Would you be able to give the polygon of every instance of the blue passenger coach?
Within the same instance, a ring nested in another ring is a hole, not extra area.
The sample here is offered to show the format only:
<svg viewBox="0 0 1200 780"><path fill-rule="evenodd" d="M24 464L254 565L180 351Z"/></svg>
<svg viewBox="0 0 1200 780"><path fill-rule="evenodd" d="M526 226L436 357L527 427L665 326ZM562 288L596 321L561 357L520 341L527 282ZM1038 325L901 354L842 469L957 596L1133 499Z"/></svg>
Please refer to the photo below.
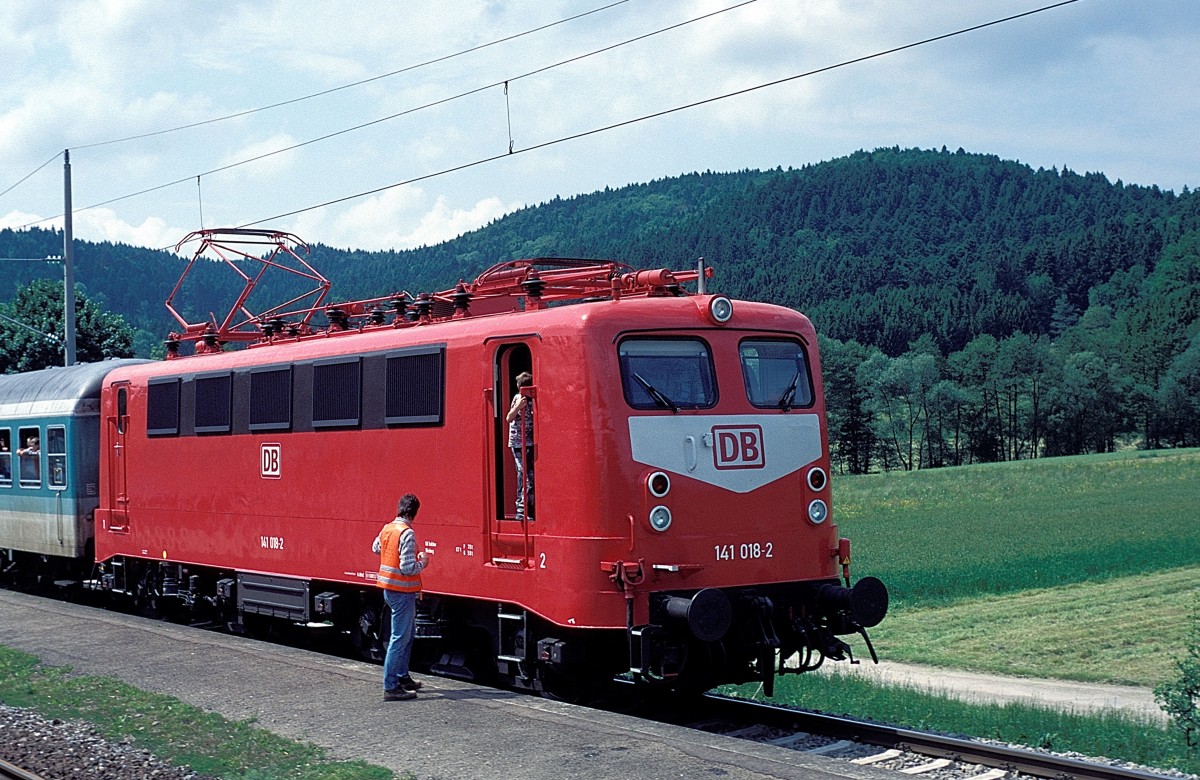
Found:
<svg viewBox="0 0 1200 780"><path fill-rule="evenodd" d="M112 360L14 375L0 375L0 569L7 580L33 576L34 564L44 555L61 559L65 569L72 560L90 561L93 553L93 516L99 500L99 471L100 391L103 378L117 366L148 361L135 360ZM71 577L79 570L55 572L54 576ZM37 577L47 575L41 568Z"/></svg>

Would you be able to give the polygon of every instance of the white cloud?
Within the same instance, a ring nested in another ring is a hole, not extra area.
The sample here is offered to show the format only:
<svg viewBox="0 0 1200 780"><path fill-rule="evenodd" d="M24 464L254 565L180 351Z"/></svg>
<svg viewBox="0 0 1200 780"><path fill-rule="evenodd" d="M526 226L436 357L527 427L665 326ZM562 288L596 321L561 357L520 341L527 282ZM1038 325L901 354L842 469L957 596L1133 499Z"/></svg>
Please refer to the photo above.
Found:
<svg viewBox="0 0 1200 780"><path fill-rule="evenodd" d="M45 217L41 215L18 210L14 210L0 216L0 229L9 228L16 229L36 222L40 223ZM63 220L59 219L56 224L52 221L48 221L38 226L48 229L61 229Z"/></svg>
<svg viewBox="0 0 1200 780"><path fill-rule="evenodd" d="M330 245L375 250L412 248L440 243L481 227L503 215L519 208L521 204L505 203L495 197L484 198L467 208L454 208L445 196L437 196L431 204L429 195L418 187L400 187L387 190L358 202L335 216L328 216L310 212L297 217L291 230L302 238Z"/></svg>
<svg viewBox="0 0 1200 780"><path fill-rule="evenodd" d="M725 7L729 0L628 3L534 34L366 84L230 120L122 143L97 144L283 102L415 65L569 16L596 4L554 0L465 0L451 4L427 0L260 0L180 6L155 0L5 0L0 5L0 46L10 78L0 81L0 192L65 148L71 148L77 208L152 189L76 220L80 238L138 237L150 245L168 245L199 225L200 195L206 224L233 225L297 210L505 153L511 123L516 150L821 67L1030 8L1023 0L966 3L954 0L766 0L512 83L508 98L499 87L206 177L198 188L188 177L458 94ZM881 145L942 146L1002 154L1036 165L1066 165L1165 188L1196 187L1200 151L1192 141L1199 99L1186 64L1200 32L1200 6L1192 0L1161 0L1144 6L1080 3L962 36L442 176L356 200L298 213L286 220L303 239L337 246L384 248L434 243L486 224L515 206L694 171L801 165ZM61 211L61 160L0 197L7 224Z"/></svg>
<svg viewBox="0 0 1200 780"><path fill-rule="evenodd" d="M400 238L400 246L408 248L424 245L433 245L481 227L505 214L517 209L521 205L513 203L503 204L499 198L491 197L479 201L469 210L455 209L449 207L446 196L439 196L433 208L424 215L415 229Z"/></svg>
<svg viewBox="0 0 1200 780"><path fill-rule="evenodd" d="M235 150L225 155L215 167L238 166L215 174L223 180L253 178L264 181L282 176L296 165L297 151L288 148L297 145L297 139L282 133L277 133L265 138L246 142Z"/></svg>

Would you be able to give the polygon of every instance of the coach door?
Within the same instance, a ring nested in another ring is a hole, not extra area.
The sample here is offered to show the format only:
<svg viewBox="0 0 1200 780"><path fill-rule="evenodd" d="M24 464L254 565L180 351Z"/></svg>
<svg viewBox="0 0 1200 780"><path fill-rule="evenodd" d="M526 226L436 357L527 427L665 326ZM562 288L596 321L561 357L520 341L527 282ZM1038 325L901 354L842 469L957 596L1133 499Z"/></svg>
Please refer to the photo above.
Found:
<svg viewBox="0 0 1200 780"><path fill-rule="evenodd" d="M127 456L126 447L130 418L128 412L129 382L121 382L113 385L115 392L115 409L110 408L106 423L109 431L110 450L106 457L109 481L108 531L123 533L128 530Z"/></svg>
<svg viewBox="0 0 1200 780"><path fill-rule="evenodd" d="M496 346L493 374L491 413L493 476L489 492L491 525L489 558L494 565L530 568L534 558L534 520L536 516L536 498L532 474L535 451L531 446L510 448L509 425L506 416L514 397L518 394L517 377L523 373L532 373L532 354L528 344L519 342ZM527 478L518 480L518 470L523 471ZM523 391L529 397L534 387Z"/></svg>

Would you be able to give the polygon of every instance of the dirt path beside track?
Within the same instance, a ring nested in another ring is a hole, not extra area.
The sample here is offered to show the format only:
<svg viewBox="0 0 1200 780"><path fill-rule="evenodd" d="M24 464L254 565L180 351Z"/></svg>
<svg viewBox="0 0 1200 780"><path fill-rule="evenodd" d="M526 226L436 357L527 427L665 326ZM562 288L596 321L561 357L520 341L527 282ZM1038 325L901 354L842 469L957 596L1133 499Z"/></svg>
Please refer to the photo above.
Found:
<svg viewBox="0 0 1200 780"><path fill-rule="evenodd" d="M882 684L907 686L971 702L1019 702L1084 713L1112 710L1124 711L1144 716L1157 722L1166 722L1166 716L1156 703L1150 688L1004 676L891 662L872 664L868 661L855 665L831 664L821 668L826 672L862 675Z"/></svg>

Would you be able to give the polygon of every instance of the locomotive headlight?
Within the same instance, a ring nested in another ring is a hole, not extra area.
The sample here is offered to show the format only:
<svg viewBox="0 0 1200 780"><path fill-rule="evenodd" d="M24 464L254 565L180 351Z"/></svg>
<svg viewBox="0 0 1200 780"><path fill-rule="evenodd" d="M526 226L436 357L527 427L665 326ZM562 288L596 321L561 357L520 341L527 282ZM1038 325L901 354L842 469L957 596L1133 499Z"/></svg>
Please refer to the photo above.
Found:
<svg viewBox="0 0 1200 780"><path fill-rule="evenodd" d="M650 512L648 518L650 526L656 531L663 532L669 528L672 522L672 515L670 510L666 506L660 505L653 508Z"/></svg>
<svg viewBox="0 0 1200 780"><path fill-rule="evenodd" d="M827 504L822 499L816 499L809 503L807 512L809 521L817 525L822 523L827 519L829 512Z"/></svg>
<svg viewBox="0 0 1200 780"><path fill-rule="evenodd" d="M657 498L662 498L667 495L671 487L669 475L662 471L658 471L651 474L647 479L647 486L650 493Z"/></svg>
<svg viewBox="0 0 1200 780"><path fill-rule="evenodd" d="M733 304L727 297L721 296L715 296L709 301L708 312L710 317L716 324L725 324L731 319L733 312Z"/></svg>

